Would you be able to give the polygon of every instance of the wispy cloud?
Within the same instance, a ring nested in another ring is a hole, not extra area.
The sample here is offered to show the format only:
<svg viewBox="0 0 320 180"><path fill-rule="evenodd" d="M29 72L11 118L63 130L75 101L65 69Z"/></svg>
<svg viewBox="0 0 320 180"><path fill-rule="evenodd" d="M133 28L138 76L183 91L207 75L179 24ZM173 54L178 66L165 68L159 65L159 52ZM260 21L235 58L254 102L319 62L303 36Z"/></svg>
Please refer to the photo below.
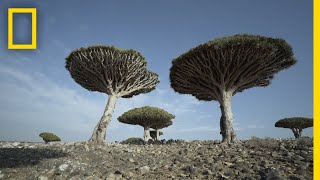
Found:
<svg viewBox="0 0 320 180"><path fill-rule="evenodd" d="M47 78L44 74L38 73L29 73L10 67L1 64L0 69L0 76L4 79L0 85L2 92L0 96L1 104L4 107L0 109L1 115L1 123L3 128L12 126L12 123L16 123L22 125L27 123L26 131L29 127L38 127L38 131L42 129L54 129L62 131L87 132L88 121L92 119L98 119L97 115L100 114L103 108L103 101L93 101L83 97L76 91L59 85ZM68 137L72 140L72 135Z"/></svg>
<svg viewBox="0 0 320 180"><path fill-rule="evenodd" d="M196 127L181 129L180 129L175 132L182 133L187 133L198 132L196 133L201 132L209 132L220 131L220 128L214 127L216 128L204 126L199 126L201 127Z"/></svg>
<svg viewBox="0 0 320 180"><path fill-rule="evenodd" d="M97 123L101 116L108 97L97 93L93 93L86 91L80 87L73 89L59 84L46 76L45 74L37 72L30 72L5 65L0 65L0 74L3 79L0 87L2 90L0 97L1 103L7 105L0 110L3 128L13 126L13 123L24 125L28 121L27 126L19 132L21 137L28 128L33 130L36 126L37 131L51 129L61 133L68 141L80 140L89 136L95 124ZM125 137L118 134L126 134L128 128L133 134L141 131L141 128L119 123L116 118L126 111L136 107L147 106L153 106L162 108L175 115L178 119L195 110L199 103L193 103L198 100L184 96L179 96L173 99L169 96L168 90L159 88L152 93L139 95L129 99L119 99L110 125L108 131L110 139L113 139L111 135L117 133L116 139L124 139ZM32 132L32 134L24 138L36 140L32 137L36 137L38 132ZM211 129L203 129L208 131Z"/></svg>

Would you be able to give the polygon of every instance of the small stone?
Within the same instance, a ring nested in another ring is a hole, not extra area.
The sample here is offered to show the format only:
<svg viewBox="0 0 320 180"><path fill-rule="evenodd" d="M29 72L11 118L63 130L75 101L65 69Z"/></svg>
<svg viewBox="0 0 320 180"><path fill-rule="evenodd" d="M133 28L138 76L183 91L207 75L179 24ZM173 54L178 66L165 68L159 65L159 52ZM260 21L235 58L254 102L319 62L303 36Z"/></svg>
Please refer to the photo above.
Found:
<svg viewBox="0 0 320 180"><path fill-rule="evenodd" d="M0 170L0 179L4 179L4 175Z"/></svg>
<svg viewBox="0 0 320 180"><path fill-rule="evenodd" d="M21 143L19 142L15 142L11 144L13 145L11 146L15 147L19 145Z"/></svg>
<svg viewBox="0 0 320 180"><path fill-rule="evenodd" d="M63 164L61 165L57 168L61 171L65 171L68 167L70 165L66 164Z"/></svg>
<svg viewBox="0 0 320 180"><path fill-rule="evenodd" d="M52 175L54 174L56 169L54 168L52 169L50 169L47 173L47 174Z"/></svg>
<svg viewBox="0 0 320 180"><path fill-rule="evenodd" d="M211 170L208 169L204 171L203 174L204 175L212 175L213 174Z"/></svg>
<svg viewBox="0 0 320 180"><path fill-rule="evenodd" d="M144 166L139 168L139 172L142 174L146 174L150 171L150 167L148 166Z"/></svg>
<svg viewBox="0 0 320 180"><path fill-rule="evenodd" d="M183 169L183 170L189 174L191 174L195 173L196 170L195 166L188 166Z"/></svg>
<svg viewBox="0 0 320 180"><path fill-rule="evenodd" d="M128 174L129 177L133 177L134 175L134 173L130 172Z"/></svg>
<svg viewBox="0 0 320 180"><path fill-rule="evenodd" d="M229 162L224 161L226 162L223 163L229 167L233 165L233 163Z"/></svg>
<svg viewBox="0 0 320 180"><path fill-rule="evenodd" d="M131 158L128 160L133 163L134 162L136 162Z"/></svg>
<svg viewBox="0 0 320 180"><path fill-rule="evenodd" d="M117 174L111 173L107 176L106 180L120 180L122 178L122 174Z"/></svg>
<svg viewBox="0 0 320 180"><path fill-rule="evenodd" d="M220 175L220 177L224 179L228 179L230 177L226 175L225 176L222 172Z"/></svg>
<svg viewBox="0 0 320 180"><path fill-rule="evenodd" d="M48 180L48 177L44 175L40 175L40 177L39 175L37 179L40 180Z"/></svg>
<svg viewBox="0 0 320 180"><path fill-rule="evenodd" d="M86 149L84 150L88 152L89 151L90 151L89 147L86 143L84 147Z"/></svg>
<svg viewBox="0 0 320 180"><path fill-rule="evenodd" d="M304 160L304 157L300 156L301 155L298 155L294 156L295 161L296 160L300 160L300 161Z"/></svg>
<svg viewBox="0 0 320 180"><path fill-rule="evenodd" d="M264 160L261 161L261 166L266 168L268 166L268 162Z"/></svg>
<svg viewBox="0 0 320 180"><path fill-rule="evenodd" d="M171 166L168 165L163 166L164 169L167 169Z"/></svg>

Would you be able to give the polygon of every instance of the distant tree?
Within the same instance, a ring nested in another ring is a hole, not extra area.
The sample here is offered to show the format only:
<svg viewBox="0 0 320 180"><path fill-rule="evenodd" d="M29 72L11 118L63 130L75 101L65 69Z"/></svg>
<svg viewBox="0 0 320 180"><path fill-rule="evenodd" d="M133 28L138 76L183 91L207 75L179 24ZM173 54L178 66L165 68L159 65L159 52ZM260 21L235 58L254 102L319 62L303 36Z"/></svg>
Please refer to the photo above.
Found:
<svg viewBox="0 0 320 180"><path fill-rule="evenodd" d="M294 135L296 139L300 138L302 133L303 129L308 128L313 126L313 120L312 118L298 117L293 117L291 118L285 118L280 120L275 123L275 127L286 128L287 128L291 129L294 134Z"/></svg>
<svg viewBox="0 0 320 180"><path fill-rule="evenodd" d="M66 59L66 69L70 72L71 76L76 82L89 91L96 91L108 94L109 96L108 101L103 114L100 120L95 127L91 137L89 141L98 143L102 143L106 138L106 129L110 121L117 101L119 97L126 98L130 98L133 96L143 93L147 93L153 90L159 82L158 75L146 69L147 63L142 55L138 51L132 50L125 50L116 48L112 46L93 46L86 48L81 48L71 52L69 56Z"/></svg>
<svg viewBox="0 0 320 180"><path fill-rule="evenodd" d="M231 108L231 100L233 95L244 90L254 87L261 87L268 86L276 73L284 69L288 68L296 63L292 50L285 40L272 38L256 35L251 35L242 34L216 39L200 45L181 55L172 61L172 66L170 70L170 75L171 87L177 92L183 94L190 94L194 96L199 100L208 101L219 101L221 111L220 126L220 131L223 143L232 143L237 142L236 134L233 128L233 116Z"/></svg>
<svg viewBox="0 0 320 180"><path fill-rule="evenodd" d="M161 124L166 123L170 120L174 118L175 118L175 116L162 109L154 107L144 106L146 107L135 108L126 112L120 116L118 117L118 121L123 123L135 125L139 125L143 127L144 127L144 140L147 141L151 138L149 130L150 130L150 127Z"/></svg>
<svg viewBox="0 0 320 180"><path fill-rule="evenodd" d="M168 121L163 121L160 123L152 125L151 128L155 129L156 132L155 137L155 138L152 139L159 140L160 140L160 135L164 134L163 133L159 131L162 129L172 125L173 124L171 120L166 120Z"/></svg>
<svg viewBox="0 0 320 180"><path fill-rule="evenodd" d="M42 132L44 133L40 133L39 135L45 142L46 143L56 141L61 141L61 139L56 135L52 133L46 132Z"/></svg>

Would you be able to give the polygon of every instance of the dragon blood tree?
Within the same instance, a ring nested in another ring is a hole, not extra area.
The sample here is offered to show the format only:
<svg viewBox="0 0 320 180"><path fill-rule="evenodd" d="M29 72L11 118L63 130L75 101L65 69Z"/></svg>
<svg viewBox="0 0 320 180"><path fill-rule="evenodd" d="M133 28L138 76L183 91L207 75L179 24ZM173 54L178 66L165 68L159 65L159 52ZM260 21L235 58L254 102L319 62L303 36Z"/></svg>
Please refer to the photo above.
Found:
<svg viewBox="0 0 320 180"><path fill-rule="evenodd" d="M232 143L237 142L236 134L233 128L233 116L231 108L231 100L233 95L244 90L254 87L261 87L268 86L276 73L284 69L288 68L296 63L292 50L285 40L277 38L272 38L256 35L241 34L217 39L200 45L181 55L172 61L172 66L170 70L170 75L171 87L177 92L183 94L190 94L194 96L199 100L208 101L219 101L221 111L220 126L220 131L223 143Z"/></svg>
<svg viewBox="0 0 320 180"><path fill-rule="evenodd" d="M168 120L159 121L159 123L152 125L151 128L152 128L156 131L155 140L160 140L160 135L164 134L163 133L159 131L162 129L172 125L174 123L170 120L172 119L168 119Z"/></svg>
<svg viewBox="0 0 320 180"><path fill-rule="evenodd" d="M128 124L137 125L144 127L144 140L147 141L151 138L149 130L152 126L163 124L167 122L167 121L171 121L171 119L175 118L175 116L162 109L154 107L144 106L146 107L135 108L126 112L120 116L118 117L118 121Z"/></svg>
<svg viewBox="0 0 320 180"><path fill-rule="evenodd" d="M285 118L280 120L275 123L275 127L286 128L287 128L291 129L294 134L295 138L297 139L301 137L302 131L303 129L308 128L313 126L313 119L309 118L301 117L293 117L291 118Z"/></svg>
<svg viewBox="0 0 320 180"><path fill-rule="evenodd" d="M70 72L71 76L76 82L89 91L96 91L108 94L109 96L108 101L103 114L100 120L95 127L91 137L89 141L91 142L102 143L106 137L106 129L110 121L117 101L119 97L126 98L130 98L133 96L143 93L147 93L153 90L159 82L158 75L146 69L147 63L145 59L138 51L132 50L125 50L116 48L112 46L90 46L92 47L82 48L72 51L66 59L66 69Z"/></svg>

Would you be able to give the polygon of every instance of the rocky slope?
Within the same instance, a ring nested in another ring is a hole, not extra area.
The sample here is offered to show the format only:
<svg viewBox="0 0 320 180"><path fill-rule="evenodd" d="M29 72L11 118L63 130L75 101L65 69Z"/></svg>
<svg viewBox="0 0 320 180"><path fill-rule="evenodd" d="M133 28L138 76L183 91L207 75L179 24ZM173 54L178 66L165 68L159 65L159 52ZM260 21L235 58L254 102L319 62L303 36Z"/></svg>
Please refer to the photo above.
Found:
<svg viewBox="0 0 320 180"><path fill-rule="evenodd" d="M51 143L47 144L37 143L9 142L0 142L0 179L37 179L41 180L52 179L147 179L260 179L313 179L313 149L312 140L308 139L303 139L299 141L266 139L252 139L254 140L243 141L239 145L229 146L219 144L217 141L193 141L189 142L181 141L162 144L152 144L142 145L122 144L116 143L101 145L91 145L85 142L69 143Z"/></svg>

